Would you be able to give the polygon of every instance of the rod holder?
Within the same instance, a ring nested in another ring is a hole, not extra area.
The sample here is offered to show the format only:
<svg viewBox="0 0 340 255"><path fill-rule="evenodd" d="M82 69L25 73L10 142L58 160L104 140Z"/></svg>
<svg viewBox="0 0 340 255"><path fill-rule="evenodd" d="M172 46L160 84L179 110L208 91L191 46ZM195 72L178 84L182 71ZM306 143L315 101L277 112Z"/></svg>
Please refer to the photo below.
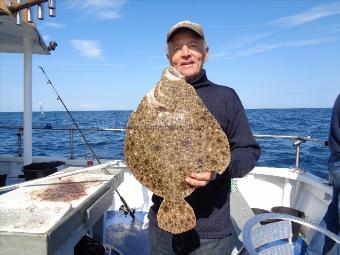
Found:
<svg viewBox="0 0 340 255"><path fill-rule="evenodd" d="M21 25L22 24L21 11L18 11L16 14L16 23L17 25Z"/></svg>
<svg viewBox="0 0 340 255"><path fill-rule="evenodd" d="M44 13L43 4L39 4L38 7L38 19L40 20L44 20Z"/></svg>
<svg viewBox="0 0 340 255"><path fill-rule="evenodd" d="M297 139L294 143L294 144L296 147L296 155L295 168L298 169L299 169L300 157L300 147L303 142L304 144L304 140L300 139L298 141Z"/></svg>
<svg viewBox="0 0 340 255"><path fill-rule="evenodd" d="M33 23L33 8L31 7L29 8L27 8L27 22L32 23Z"/></svg>
<svg viewBox="0 0 340 255"><path fill-rule="evenodd" d="M22 21L22 16L21 11L17 11L16 16L16 23L17 25L21 25ZM21 0L17 0L17 3L20 4L21 2Z"/></svg>
<svg viewBox="0 0 340 255"><path fill-rule="evenodd" d="M49 16L52 17L56 17L56 9L53 9L49 8Z"/></svg>
<svg viewBox="0 0 340 255"><path fill-rule="evenodd" d="M51 9L56 9L56 0L48 0L48 8Z"/></svg>

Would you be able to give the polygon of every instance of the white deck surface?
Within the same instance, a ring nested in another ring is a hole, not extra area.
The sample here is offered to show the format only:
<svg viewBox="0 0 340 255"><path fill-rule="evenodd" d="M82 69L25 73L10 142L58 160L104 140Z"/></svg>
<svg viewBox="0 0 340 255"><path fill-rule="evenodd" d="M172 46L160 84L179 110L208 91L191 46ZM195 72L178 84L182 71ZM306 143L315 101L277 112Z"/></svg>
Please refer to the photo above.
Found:
<svg viewBox="0 0 340 255"><path fill-rule="evenodd" d="M45 233L54 226L57 222L61 220L63 216L67 214L71 210L71 206L69 203L57 202L39 202L41 203L18 201L6 202L1 201L0 204L0 232L13 232L36 233Z"/></svg>

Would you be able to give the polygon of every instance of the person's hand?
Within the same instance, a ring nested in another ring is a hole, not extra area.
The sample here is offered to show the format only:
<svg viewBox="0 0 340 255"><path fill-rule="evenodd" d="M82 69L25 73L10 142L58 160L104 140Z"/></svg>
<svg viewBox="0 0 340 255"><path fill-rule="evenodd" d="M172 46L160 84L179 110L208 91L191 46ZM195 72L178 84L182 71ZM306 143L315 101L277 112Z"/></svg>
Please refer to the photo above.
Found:
<svg viewBox="0 0 340 255"><path fill-rule="evenodd" d="M194 172L185 178L185 181L192 186L197 187L203 187L207 185L208 183L216 178L217 173L213 171L210 171L206 172L202 172L198 173Z"/></svg>

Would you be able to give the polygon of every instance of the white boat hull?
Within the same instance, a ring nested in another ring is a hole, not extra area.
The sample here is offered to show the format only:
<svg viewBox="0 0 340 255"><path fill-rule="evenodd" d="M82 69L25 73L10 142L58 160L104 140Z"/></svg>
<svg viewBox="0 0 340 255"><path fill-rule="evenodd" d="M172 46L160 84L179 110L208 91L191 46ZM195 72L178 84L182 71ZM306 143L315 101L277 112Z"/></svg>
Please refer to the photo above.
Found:
<svg viewBox="0 0 340 255"><path fill-rule="evenodd" d="M332 197L332 188L327 181L309 173L300 170L285 168L263 167L255 167L249 174L244 177L237 180L237 186L239 191L242 195L250 208L258 208L270 211L272 207L279 206L283 206L293 208L304 212L306 220L312 223L319 224L327 209ZM114 161L114 168L121 169L124 173L124 180L118 189L120 194L123 196L129 207L141 212L148 212L151 205L151 199L152 193L139 183L134 177L123 161ZM0 169L4 169L5 166L9 175L16 176L21 173L22 163L18 157L8 157L0 156ZM64 167L81 168L86 166L87 161L67 160ZM122 202L115 191L112 204L108 211L119 211ZM308 229L302 228L301 233L307 243L309 243L312 233ZM52 160L62 160L57 158L34 158L34 162L38 162ZM145 213L143 229L147 227L148 221Z"/></svg>

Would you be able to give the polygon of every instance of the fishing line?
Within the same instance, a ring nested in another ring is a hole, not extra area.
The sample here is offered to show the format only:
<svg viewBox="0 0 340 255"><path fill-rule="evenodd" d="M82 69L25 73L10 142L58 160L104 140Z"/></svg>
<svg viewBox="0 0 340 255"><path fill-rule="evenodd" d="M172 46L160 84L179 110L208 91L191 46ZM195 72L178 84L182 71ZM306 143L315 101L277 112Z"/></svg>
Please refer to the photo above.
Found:
<svg viewBox="0 0 340 255"><path fill-rule="evenodd" d="M77 123L70 112L60 96L49 78L43 68L44 67L39 66L39 67L45 76L47 80L47 84L51 85L52 88L57 96L57 100L59 100L62 104L66 110L68 114L76 128L78 130L86 144L90 150L93 156L96 160L98 164L102 164L101 163L99 159L93 149L91 145L86 138L80 128L79 128ZM126 214L128 213L134 220L135 218L135 210L130 208L123 197L122 197L116 188L116 192L120 199L123 204L120 209L122 211ZM104 167L103 171L104 170L106 174L110 174L109 173Z"/></svg>

